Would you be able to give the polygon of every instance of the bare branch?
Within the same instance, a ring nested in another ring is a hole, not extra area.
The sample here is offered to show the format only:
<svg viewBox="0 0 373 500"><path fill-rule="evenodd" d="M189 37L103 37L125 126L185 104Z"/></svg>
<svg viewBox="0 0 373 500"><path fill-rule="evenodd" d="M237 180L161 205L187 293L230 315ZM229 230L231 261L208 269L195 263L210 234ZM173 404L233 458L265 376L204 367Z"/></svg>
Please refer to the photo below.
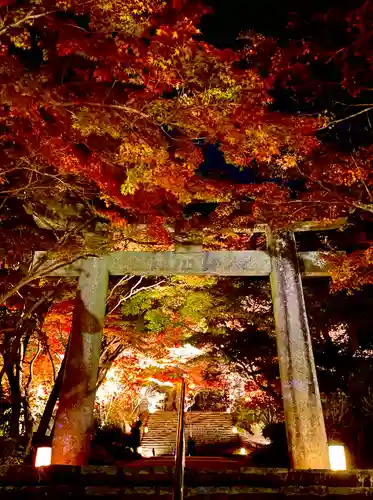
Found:
<svg viewBox="0 0 373 500"><path fill-rule="evenodd" d="M167 281L166 280L162 280L154 284L149 286L141 287L135 291L135 287L142 281L143 277L141 277L139 281L138 281L127 295L121 298L112 310L108 313L109 315L115 311L120 305L120 304L129 299L133 296L140 292L140 291L147 290L154 288L162 284Z"/></svg>
<svg viewBox="0 0 373 500"><path fill-rule="evenodd" d="M129 275L124 275L119 281L112 289L107 299L107 303L108 302L110 298L111 298L113 294L115 289L125 283L131 280L134 276L133 275L127 276Z"/></svg>
<svg viewBox="0 0 373 500"><path fill-rule="evenodd" d="M109 313L110 314L119 307L120 304L131 297L135 294L136 287L141 283L144 277L142 275L134 286L133 286L128 294L120 299L116 305ZM137 294L137 291L136 292Z"/></svg>
<svg viewBox="0 0 373 500"><path fill-rule="evenodd" d="M373 106L369 106L353 114L346 117L341 118L330 122L325 126L320 128L319 130L324 130L329 128L337 124L355 117L368 112L371 110L372 110Z"/></svg>
<svg viewBox="0 0 373 500"><path fill-rule="evenodd" d="M150 116L134 108L129 107L124 105L110 104L97 103L93 102L81 101L72 101L70 102L66 102L62 103L54 102L50 103L57 107L65 107L84 106L102 108L114 109L141 116L141 117L149 120Z"/></svg>

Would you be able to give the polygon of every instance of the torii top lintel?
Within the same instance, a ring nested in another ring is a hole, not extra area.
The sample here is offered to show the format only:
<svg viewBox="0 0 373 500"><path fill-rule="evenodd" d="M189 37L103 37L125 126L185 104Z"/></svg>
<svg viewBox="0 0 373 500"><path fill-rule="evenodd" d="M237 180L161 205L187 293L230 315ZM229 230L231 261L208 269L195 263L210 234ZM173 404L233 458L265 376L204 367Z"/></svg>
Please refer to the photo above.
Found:
<svg viewBox="0 0 373 500"><path fill-rule="evenodd" d="M149 251L124 251L112 253L99 257L105 261L109 275L121 276L128 274L149 276L174 275L210 275L233 276L269 276L271 272L271 259L269 253L265 251L204 251L199 247L186 244L184 252L182 245L176 252L168 251L153 252ZM320 252L300 252L298 255L301 273L305 277L320 277L329 275L327 263ZM315 221L299 223L292 228L293 231L316 231L340 228L347 222L344 218L330 221ZM78 260L73 263L54 270L48 275L55 276L79 276L82 268L82 261ZM34 259L34 265L38 264L46 252L35 252ZM261 225L257 229L263 232L267 226ZM51 261L47 261L42 267L51 265Z"/></svg>
<svg viewBox="0 0 373 500"><path fill-rule="evenodd" d="M149 276L174 275L210 275L233 276L269 276L271 272L271 260L267 251L224 251L206 252L202 251L190 252L141 252L122 251L101 256L106 262L108 274L122 276L128 274ZM298 254L302 275L309 277L315 277L328 276L327 264L323 259L321 254L317 252L304 252ZM82 268L82 261L78 259L75 263L59 268L49 274L53 276L78 276ZM46 252L35 252L34 265L44 256ZM51 265L47 261L46 266Z"/></svg>

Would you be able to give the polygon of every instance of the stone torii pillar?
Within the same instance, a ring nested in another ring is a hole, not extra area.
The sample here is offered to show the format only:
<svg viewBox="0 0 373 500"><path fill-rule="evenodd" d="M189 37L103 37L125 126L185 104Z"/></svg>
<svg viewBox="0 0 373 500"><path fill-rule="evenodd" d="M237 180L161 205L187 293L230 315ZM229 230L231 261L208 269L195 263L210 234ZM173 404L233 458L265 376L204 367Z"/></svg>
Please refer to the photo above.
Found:
<svg viewBox="0 0 373 500"><path fill-rule="evenodd" d="M290 232L284 232L275 234L267 230L267 242L271 258L272 270L270 276L280 374L283 403L289 452L293 469L329 469L329 460L327 439L310 335L297 254L294 233Z"/></svg>
<svg viewBox="0 0 373 500"><path fill-rule="evenodd" d="M90 258L81 262L79 279L67 356L54 432L52 451L52 464L84 465L87 460L95 399L101 344L101 339L105 315L106 299L108 283L108 272L105 259L99 258Z"/></svg>

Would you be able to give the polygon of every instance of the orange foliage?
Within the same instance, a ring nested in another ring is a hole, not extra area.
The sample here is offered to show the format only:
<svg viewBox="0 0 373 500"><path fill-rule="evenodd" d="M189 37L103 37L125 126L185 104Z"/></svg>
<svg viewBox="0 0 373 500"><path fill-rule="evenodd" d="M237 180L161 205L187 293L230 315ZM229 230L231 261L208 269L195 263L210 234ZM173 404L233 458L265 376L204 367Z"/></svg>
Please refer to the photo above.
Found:
<svg viewBox="0 0 373 500"><path fill-rule="evenodd" d="M196 172L202 160L200 144L219 144L228 162L247 168L254 162L266 168L272 164L285 173L299 163L318 143L313 132L321 125L319 119L283 115L270 111L271 100L264 80L253 66L243 70L238 64L245 54L226 49L217 49L201 40L198 24L206 9L190 1L175 2L131 0L127 2L81 1L56 2L49 0L37 6L32 2L7 6L0 38L2 46L12 49L0 57L0 70L3 76L2 106L0 119L5 128L1 138L4 176L21 157L33 158L40 168L50 168L62 175L84 179L99 189L98 198L104 200L110 211L105 214L115 228L126 225L127 215L114 216L116 208L125 209L131 218L150 213L154 236L164 243L168 239L158 217L180 216L183 206L194 201L228 201L241 195L229 182L215 183L199 177ZM12 23L26 13L28 6L32 13L32 31L38 34L38 46L43 56L43 62L34 73L25 74L21 61L12 51L18 43L24 50L32 50L27 37L17 40L31 29L25 21L10 29ZM270 196L271 186L266 184L254 196L259 200L250 218L266 219L272 211L262 203ZM90 21L85 29L78 24L83 14ZM62 85L57 68L66 70ZM310 218L305 206L299 217ZM286 217L291 218L293 209L289 209Z"/></svg>

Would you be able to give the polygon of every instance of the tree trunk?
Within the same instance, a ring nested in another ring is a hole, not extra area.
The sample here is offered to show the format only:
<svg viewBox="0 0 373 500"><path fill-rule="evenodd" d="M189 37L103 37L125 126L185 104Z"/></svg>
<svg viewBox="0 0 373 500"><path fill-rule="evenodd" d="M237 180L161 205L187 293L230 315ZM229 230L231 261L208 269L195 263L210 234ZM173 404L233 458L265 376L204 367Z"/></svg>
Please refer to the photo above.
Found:
<svg viewBox="0 0 373 500"><path fill-rule="evenodd" d="M11 406L12 410L11 423L11 437L18 439L21 411L23 406L25 413L25 432L27 426L30 426L30 421L27 425L27 419L31 418L28 400L28 395L24 393L23 384L23 371L25 358L30 338L38 328L40 330L46 315L53 301L53 297L60 291L57 286L54 290L37 299L28 297L25 303L19 319L5 335L3 359L4 359L4 370L8 379L12 398Z"/></svg>
<svg viewBox="0 0 373 500"><path fill-rule="evenodd" d="M25 446L24 455L25 457L29 455L31 448L33 432L34 418L33 420L31 409L30 407L28 394L25 391L23 396L22 401L24 412L24 424Z"/></svg>
<svg viewBox="0 0 373 500"><path fill-rule="evenodd" d="M4 364L0 371L0 401L1 401L3 397L2 382L3 378L6 373L5 368L5 362Z"/></svg>
<svg viewBox="0 0 373 500"><path fill-rule="evenodd" d="M55 382L47 402L37 430L33 437L32 442L32 446L37 446L42 443L46 436L49 425L52 418L54 409L59 396L62 384L63 375L66 363L66 355L65 355L59 370L58 375Z"/></svg>
<svg viewBox="0 0 373 500"><path fill-rule="evenodd" d="M12 337L4 342L4 359L5 369L9 384L11 399L11 412L10 433L10 437L13 439L18 440L19 436L19 429L21 412L22 400L20 389L20 374L22 359L20 355L20 350L21 340L19 335Z"/></svg>

